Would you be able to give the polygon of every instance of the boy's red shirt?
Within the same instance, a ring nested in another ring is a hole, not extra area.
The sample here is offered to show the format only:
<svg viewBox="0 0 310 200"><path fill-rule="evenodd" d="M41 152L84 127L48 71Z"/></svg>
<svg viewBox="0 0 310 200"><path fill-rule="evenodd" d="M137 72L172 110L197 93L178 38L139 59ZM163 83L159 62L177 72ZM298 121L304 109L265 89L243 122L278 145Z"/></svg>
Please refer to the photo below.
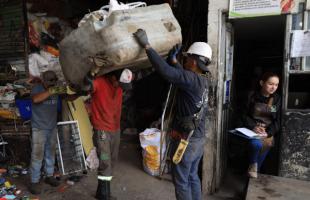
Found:
<svg viewBox="0 0 310 200"><path fill-rule="evenodd" d="M93 80L93 90L91 102L91 119L93 127L97 130L101 130L113 132L120 130L120 123L122 104L122 91L121 87L114 87L107 77L101 76Z"/></svg>

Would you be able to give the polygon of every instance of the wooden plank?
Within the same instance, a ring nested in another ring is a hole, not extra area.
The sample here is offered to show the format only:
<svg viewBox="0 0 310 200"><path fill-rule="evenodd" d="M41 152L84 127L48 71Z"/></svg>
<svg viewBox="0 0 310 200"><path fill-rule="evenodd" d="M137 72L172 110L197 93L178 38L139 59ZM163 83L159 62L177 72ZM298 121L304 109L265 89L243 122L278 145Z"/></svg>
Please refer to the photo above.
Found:
<svg viewBox="0 0 310 200"><path fill-rule="evenodd" d="M303 200L310 199L310 182L287 178L272 176L259 174L258 179L250 179L248 188L247 193L246 200L256 200L254 199L261 200Z"/></svg>

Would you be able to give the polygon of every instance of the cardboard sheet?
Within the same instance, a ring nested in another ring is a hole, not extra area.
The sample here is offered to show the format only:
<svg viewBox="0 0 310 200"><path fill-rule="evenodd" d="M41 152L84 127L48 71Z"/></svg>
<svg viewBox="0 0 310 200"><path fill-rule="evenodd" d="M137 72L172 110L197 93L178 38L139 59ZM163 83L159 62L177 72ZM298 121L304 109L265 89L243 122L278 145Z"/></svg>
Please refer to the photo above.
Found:
<svg viewBox="0 0 310 200"><path fill-rule="evenodd" d="M85 105L82 98L80 97L74 101L68 102L67 103L73 118L73 120L74 120L78 121L80 132L82 143L85 153L88 156L90 152L93 147L92 134L93 136L93 130L88 114L86 110Z"/></svg>

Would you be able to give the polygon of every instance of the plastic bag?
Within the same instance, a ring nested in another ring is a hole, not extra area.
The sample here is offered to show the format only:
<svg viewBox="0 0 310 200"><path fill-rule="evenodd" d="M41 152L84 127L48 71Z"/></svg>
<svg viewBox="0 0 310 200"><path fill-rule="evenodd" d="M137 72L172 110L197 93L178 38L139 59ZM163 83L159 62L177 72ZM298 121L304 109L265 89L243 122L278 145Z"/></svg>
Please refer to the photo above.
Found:
<svg viewBox="0 0 310 200"><path fill-rule="evenodd" d="M39 48L40 44L40 37L38 33L35 29L31 22L30 21L28 25L29 33L29 40L30 44L34 46Z"/></svg>
<svg viewBox="0 0 310 200"><path fill-rule="evenodd" d="M159 130L155 128L150 128L152 129L147 129L141 133L139 135L141 146L143 149L142 153L143 159L143 167L145 171L149 174L153 176L158 176L160 172L160 140L161 134L160 130ZM164 155L165 151L165 145L162 145L162 155Z"/></svg>
<svg viewBox="0 0 310 200"><path fill-rule="evenodd" d="M82 20L78 23L78 27L80 27L84 25L85 23L90 22L94 23L94 25L98 23L100 23L104 24L104 22L103 22L108 15L108 12L104 10L97 10L99 11L95 11L85 15Z"/></svg>
<svg viewBox="0 0 310 200"><path fill-rule="evenodd" d="M146 3L144 2L134 2L126 4L125 4L121 2L120 3L116 0L110 0L109 5L106 5L100 8L100 10L103 10L107 12L108 13L108 17L113 11L120 10L132 9L138 7L145 7L146 5Z"/></svg>
<svg viewBox="0 0 310 200"><path fill-rule="evenodd" d="M99 166L99 160L97 156L96 149L96 147L93 147L90 152L86 160L86 163L88 167L92 170L96 170Z"/></svg>
<svg viewBox="0 0 310 200"><path fill-rule="evenodd" d="M30 75L36 77L40 77L41 72L47 71L47 65L49 64L47 60L39 54L35 53L33 53L29 55L29 71Z"/></svg>
<svg viewBox="0 0 310 200"><path fill-rule="evenodd" d="M127 4L119 3L115 0L110 0L109 4L102 7L98 10L85 15L81 21L79 22L78 27L80 27L89 22L93 23L95 30L98 31L106 26L105 21L105 20L113 11L120 10L132 9L138 7L142 7L146 6L146 3L142 2L135 2Z"/></svg>

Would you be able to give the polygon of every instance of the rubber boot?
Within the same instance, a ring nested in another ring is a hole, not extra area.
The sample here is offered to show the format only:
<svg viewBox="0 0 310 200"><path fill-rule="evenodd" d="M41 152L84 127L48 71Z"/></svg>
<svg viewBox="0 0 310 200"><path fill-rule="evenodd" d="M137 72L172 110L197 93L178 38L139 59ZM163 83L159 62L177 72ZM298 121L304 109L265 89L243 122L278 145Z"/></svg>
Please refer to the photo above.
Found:
<svg viewBox="0 0 310 200"><path fill-rule="evenodd" d="M110 181L106 181L98 180L98 184L96 194L96 199L101 200L110 200Z"/></svg>
<svg viewBox="0 0 310 200"><path fill-rule="evenodd" d="M100 191L102 186L102 181L98 180L98 183L95 197L97 199L99 199L100 195Z"/></svg>

